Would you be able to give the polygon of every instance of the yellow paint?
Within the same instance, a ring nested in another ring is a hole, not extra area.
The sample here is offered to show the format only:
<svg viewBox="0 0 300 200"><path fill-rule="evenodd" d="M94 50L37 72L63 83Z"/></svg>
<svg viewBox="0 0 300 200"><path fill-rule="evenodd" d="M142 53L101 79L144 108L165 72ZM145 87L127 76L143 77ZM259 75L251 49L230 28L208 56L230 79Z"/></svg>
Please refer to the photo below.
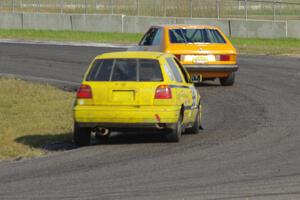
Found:
<svg viewBox="0 0 300 200"><path fill-rule="evenodd" d="M197 106L200 100L200 96L194 87L192 83L187 83L185 82L179 83L171 79L165 70L169 66L165 58L174 57L173 55L154 52L118 52L114 53L108 53L97 56L95 60L99 59L118 58L135 58L154 59L158 60L161 66L162 75L164 80L161 82L138 82L134 81L130 82L107 82L85 81L88 73L91 69L92 63L86 73L82 83L91 86L93 97L92 99L77 99L74 108L74 118L76 122L111 123L157 123L157 119L156 115L158 115L160 119L160 123L173 123L177 122L182 106L187 107L193 107L193 109L185 109L184 118L184 123L190 123L194 121L197 113ZM165 85L174 86L171 88L172 94L172 99L154 99L156 88L160 85ZM185 78L181 75L183 80Z"/></svg>
<svg viewBox="0 0 300 200"><path fill-rule="evenodd" d="M112 93L112 101L115 102L131 102L135 101L135 91L133 90L128 91L116 90L118 91L113 90Z"/></svg>

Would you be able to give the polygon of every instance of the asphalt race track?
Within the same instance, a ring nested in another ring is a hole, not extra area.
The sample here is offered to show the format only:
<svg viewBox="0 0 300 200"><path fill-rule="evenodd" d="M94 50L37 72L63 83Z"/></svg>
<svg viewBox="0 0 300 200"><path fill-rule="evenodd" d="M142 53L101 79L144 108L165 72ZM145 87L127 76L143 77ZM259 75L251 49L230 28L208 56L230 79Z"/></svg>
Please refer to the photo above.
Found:
<svg viewBox="0 0 300 200"><path fill-rule="evenodd" d="M92 146L61 151L56 151L44 157L28 160L0 162L0 199L137 199L164 199L187 200L191 199L242 200L278 199L287 200L300 200L300 58L261 56L247 56L241 55L239 59L240 70L237 74L236 84L232 87L220 87L217 81L198 86L203 99L204 115L204 130L197 135L184 135L180 143L166 143L162 136L146 133L114 134L107 143L93 142ZM98 54L109 51L115 51L121 49L48 45L2 44L0 46L0 75L15 74L19 77L48 82L70 90L80 82L82 75L93 57Z"/></svg>

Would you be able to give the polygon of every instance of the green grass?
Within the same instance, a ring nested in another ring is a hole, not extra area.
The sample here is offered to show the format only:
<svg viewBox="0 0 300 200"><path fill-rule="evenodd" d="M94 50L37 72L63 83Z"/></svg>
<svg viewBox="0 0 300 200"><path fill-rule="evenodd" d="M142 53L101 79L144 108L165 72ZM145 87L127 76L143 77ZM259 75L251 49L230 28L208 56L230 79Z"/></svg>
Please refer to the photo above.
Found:
<svg viewBox="0 0 300 200"><path fill-rule="evenodd" d="M114 43L133 44L137 44L141 38L143 34L133 33L108 33L88 32L66 31L58 31L36 30L6 30L0 29L0 38L5 39L39 40L66 41L89 42L103 42ZM232 43L237 49L238 53L245 54L253 54L276 55L300 55L300 39L268 39L246 38L231 38Z"/></svg>
<svg viewBox="0 0 300 200"><path fill-rule="evenodd" d="M72 120L72 102L75 94L62 91L49 85L35 84L28 82L14 79L0 78L0 133L0 160L7 159L38 156L45 154L45 145L55 141L63 142L64 140L71 144Z"/></svg>
<svg viewBox="0 0 300 200"><path fill-rule="evenodd" d="M5 39L13 39L36 40L42 40L65 41L76 41L83 42L87 41L92 42L105 42L126 43L136 43L143 34L123 33L118 33L90 32L68 31L60 31L38 30L8 30L0 29L0 38Z"/></svg>
<svg viewBox="0 0 300 200"><path fill-rule="evenodd" d="M289 38L285 39L270 39L242 38L231 38L231 40L233 44L237 49L238 53L249 54L253 54L272 55L300 55L300 39L293 39Z"/></svg>

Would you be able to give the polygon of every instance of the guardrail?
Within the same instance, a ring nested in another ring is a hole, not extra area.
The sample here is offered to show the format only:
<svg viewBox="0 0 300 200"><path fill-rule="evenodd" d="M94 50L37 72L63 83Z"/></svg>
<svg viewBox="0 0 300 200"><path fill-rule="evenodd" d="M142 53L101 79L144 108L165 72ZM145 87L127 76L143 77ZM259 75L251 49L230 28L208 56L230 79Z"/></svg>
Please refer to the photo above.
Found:
<svg viewBox="0 0 300 200"><path fill-rule="evenodd" d="M277 21L267 20L223 19L178 17L162 17L140 16L113 15L107 14L102 15L98 14L69 14L47 13L0 13L0 29L24 29L47 30L57 30L80 31L109 32L117 32L144 33L151 25L160 24L203 24L214 25L220 27L226 35L233 37L268 38L300 38L300 20Z"/></svg>
<svg viewBox="0 0 300 200"><path fill-rule="evenodd" d="M12 13L23 12L52 13L69 13L92 14L117 14L133 16L152 16L175 17L206 18L219 18L256 19L279 20L300 20L300 3L284 2L280 0L202 0L0 0L0 12L14 12Z"/></svg>

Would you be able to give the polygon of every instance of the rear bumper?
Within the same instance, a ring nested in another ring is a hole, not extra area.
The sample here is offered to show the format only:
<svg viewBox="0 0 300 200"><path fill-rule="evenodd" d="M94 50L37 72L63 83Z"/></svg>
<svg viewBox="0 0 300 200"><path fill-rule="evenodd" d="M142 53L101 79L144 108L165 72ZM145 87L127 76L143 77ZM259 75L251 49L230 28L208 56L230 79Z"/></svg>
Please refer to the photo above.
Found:
<svg viewBox="0 0 300 200"><path fill-rule="evenodd" d="M171 129L174 125L176 123L101 123L103 122L94 123L76 122L77 126L80 127L94 128L99 127L105 128L110 130L111 131L120 131L124 132L128 131L151 130L155 131L160 130L167 130Z"/></svg>
<svg viewBox="0 0 300 200"><path fill-rule="evenodd" d="M128 107L124 106L75 106L74 111L74 122L82 124L95 124L108 126L113 127L141 127L154 126L159 123L164 123L168 124L177 122L179 115L180 111L180 107L172 106L141 106L137 107L129 106Z"/></svg>
<svg viewBox="0 0 300 200"><path fill-rule="evenodd" d="M200 64L198 65L184 65L188 72L234 72L238 70L238 65L204 65Z"/></svg>

